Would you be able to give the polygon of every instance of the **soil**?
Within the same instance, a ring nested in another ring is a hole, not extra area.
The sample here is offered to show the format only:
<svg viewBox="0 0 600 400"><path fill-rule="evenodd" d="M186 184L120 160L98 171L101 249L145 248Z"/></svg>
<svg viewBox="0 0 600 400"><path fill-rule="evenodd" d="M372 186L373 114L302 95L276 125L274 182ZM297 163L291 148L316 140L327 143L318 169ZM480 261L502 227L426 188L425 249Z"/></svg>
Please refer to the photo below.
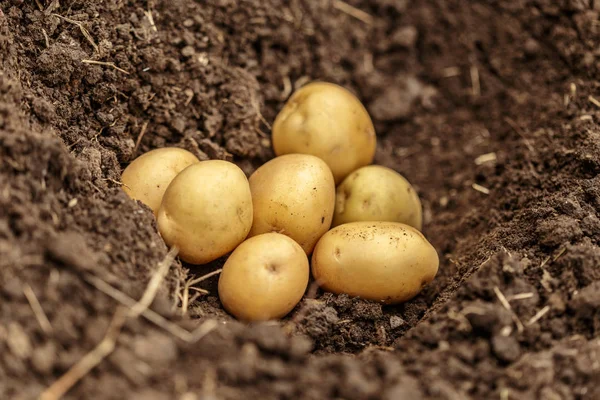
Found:
<svg viewBox="0 0 600 400"><path fill-rule="evenodd" d="M425 208L424 232L440 253L440 274L417 298L398 306L386 306L310 289L306 298L288 318L278 323L242 325L221 309L215 292L216 275L196 286L210 290L207 296L185 288L185 282L217 269L223 260L199 268L174 262L150 309L183 330L201 329L196 338L175 334L143 317L127 319L107 357L82 374L64 398L131 399L537 399L600 399L600 84L600 5L598 1L355 0L339 1L226 0L184 1L2 0L0 12L0 399L35 399L101 342L121 304L107 295L107 285L134 299L139 299L167 252L149 209L128 199L119 187L121 169L142 152L162 146L182 146L203 159L232 159L248 174L272 156L269 125L294 88L315 79L337 82L356 92L372 114L378 134L377 162L400 171L416 186Z"/></svg>

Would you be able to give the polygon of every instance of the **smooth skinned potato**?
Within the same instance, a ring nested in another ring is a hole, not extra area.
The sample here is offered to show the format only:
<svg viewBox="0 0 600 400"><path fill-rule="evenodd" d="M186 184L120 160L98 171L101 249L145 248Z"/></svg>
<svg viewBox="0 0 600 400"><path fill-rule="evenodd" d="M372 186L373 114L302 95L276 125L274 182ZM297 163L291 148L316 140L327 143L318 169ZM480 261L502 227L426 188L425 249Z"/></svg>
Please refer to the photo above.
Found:
<svg viewBox="0 0 600 400"><path fill-rule="evenodd" d="M121 178L123 185L123 189L128 196L133 199L138 200L150 207L156 216L159 207L165 191L173 179L184 169L191 165L200 161L191 153L183 149L177 148L160 148L145 153L131 162L123 172Z"/></svg>
<svg viewBox="0 0 600 400"><path fill-rule="evenodd" d="M226 262L219 279L218 288L220 300L226 310L237 318L246 321L261 321L280 318L289 313L298 303L304 294L308 284L309 276L309 263L305 252L295 241L284 235L276 233L267 233L250 238L237 247Z"/></svg>
<svg viewBox="0 0 600 400"><path fill-rule="evenodd" d="M353 171L372 162L376 147L376 136L374 127L368 112L359 100L349 91L340 86L331 83L315 82L304 86L293 94L276 118L272 131L272 141L276 155L295 153L310 154L323 159L331 169L337 184Z"/></svg>
<svg viewBox="0 0 600 400"><path fill-rule="evenodd" d="M210 160L195 164L185 169L171 182L164 195L157 217L159 231L167 245L180 247L179 257L190 264L204 264L214 260L230 252L245 239L252 225L252 200L248 181L242 170L232 163L218 160Z"/></svg>
<svg viewBox="0 0 600 400"><path fill-rule="evenodd" d="M346 223L360 221L378 221L401 222L420 230L422 226L422 207L418 195L409 182L401 175L395 171L384 166L371 165L359 169L350 174L338 187L336 191L336 204L333 221L333 227Z"/></svg>
<svg viewBox="0 0 600 400"><path fill-rule="evenodd" d="M333 176L329 168L325 162L314 156L302 154L289 154L272 159L256 170L249 179L254 209L254 221L250 232L250 236L271 232L282 233L294 239L310 255L317 241L331 226L335 201L335 188Z"/></svg>
<svg viewBox="0 0 600 400"><path fill-rule="evenodd" d="M342 293L388 304L393 304L406 301L418 294L425 285L433 280L438 270L439 259L436 251L419 231L407 225L393 222L355 222L337 226L322 237L315 248L312 258L312 273L319 285L325 290L338 294Z"/></svg>

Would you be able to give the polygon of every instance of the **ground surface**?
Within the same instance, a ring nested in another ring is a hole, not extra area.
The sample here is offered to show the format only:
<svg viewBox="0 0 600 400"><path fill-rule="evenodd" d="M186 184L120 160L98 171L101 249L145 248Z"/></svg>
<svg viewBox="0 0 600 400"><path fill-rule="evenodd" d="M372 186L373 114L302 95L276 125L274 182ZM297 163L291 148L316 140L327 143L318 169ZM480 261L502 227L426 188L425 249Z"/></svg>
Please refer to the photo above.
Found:
<svg viewBox="0 0 600 400"><path fill-rule="evenodd" d="M419 297L401 306L389 307L318 292L284 322L246 327L227 317L214 296L216 276L198 285L212 291L207 297L184 296L184 281L218 268L220 264L199 268L174 264L151 309L189 331L201 326L197 338L160 328L143 317L127 319L112 353L68 392L67 398L128 399L421 399L530 399L600 399L600 185L599 1L352 0L348 2L297 0L233 0L181 1L5 0L0 3L0 398L34 399L102 340L118 306L100 280L138 300L166 252L149 210L129 200L119 188L119 174L128 161L148 149L170 145L187 148L200 157L234 160L248 173L271 156L268 126L293 89L312 79L332 80L353 89L374 117L379 138L377 162L400 170L417 188L425 206L425 233L440 253L440 275ZM179 295L191 299L183 317Z"/></svg>

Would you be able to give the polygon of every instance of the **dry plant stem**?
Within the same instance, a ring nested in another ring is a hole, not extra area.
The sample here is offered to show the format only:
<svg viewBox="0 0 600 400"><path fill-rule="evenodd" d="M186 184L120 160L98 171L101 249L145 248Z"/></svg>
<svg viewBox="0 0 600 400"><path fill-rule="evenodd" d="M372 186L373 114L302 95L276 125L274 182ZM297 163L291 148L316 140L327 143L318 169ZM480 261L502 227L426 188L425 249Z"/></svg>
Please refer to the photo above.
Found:
<svg viewBox="0 0 600 400"><path fill-rule="evenodd" d="M53 331L53 328L36 296L29 284L25 284L23 287L23 291L29 303L40 326L46 335L51 335Z"/></svg>
<svg viewBox="0 0 600 400"><path fill-rule="evenodd" d="M514 321L516 326L519 333L523 333L524 327L522 323L518 317L514 312L511 307L510 304L504 295L497 286L494 286L494 291L504 308L511 312L513 320Z"/></svg>
<svg viewBox="0 0 600 400"><path fill-rule="evenodd" d="M535 323L539 320L550 310L550 306L545 306L545 307L538 311L527 323L527 325L531 325Z"/></svg>
<svg viewBox="0 0 600 400"><path fill-rule="evenodd" d="M472 84L472 94L476 97L480 96L481 92L481 88L480 84L479 73L478 69L474 64L470 69L471 80Z"/></svg>
<svg viewBox="0 0 600 400"><path fill-rule="evenodd" d="M140 144L146 132L149 122L147 121L146 120L143 124L137 139L136 142L133 153L134 155L136 154Z"/></svg>
<svg viewBox="0 0 600 400"><path fill-rule="evenodd" d="M566 247L562 247L564 248L560 249L558 253L553 257L552 261L554 262L558 260L567 250L567 248Z"/></svg>
<svg viewBox="0 0 600 400"><path fill-rule="evenodd" d="M208 279L213 276L220 274L223 270L222 269L218 269L214 271L212 271L212 272L202 276L193 280L189 281L189 286L192 286L205 280Z"/></svg>
<svg viewBox="0 0 600 400"><path fill-rule="evenodd" d="M45 391L40 395L40 400L54 400L59 399L65 394L82 378L86 375L102 361L107 356L112 353L116 345L116 341L125 322L127 317L127 310L119 305L115 313L105 336L101 342L90 352L81 359Z"/></svg>
<svg viewBox="0 0 600 400"><path fill-rule="evenodd" d="M152 323L181 340L188 343L194 343L217 326L217 322L213 320L208 320L192 332L187 331L176 324L168 320L159 314L150 309L145 309L140 315ZM91 274L85 274L84 279L98 290L117 301L123 305L131 308L135 306L136 301L104 281Z"/></svg>
<svg viewBox="0 0 600 400"><path fill-rule="evenodd" d="M374 17L365 12L350 5L340 0L334 0L333 3L334 8L335 8L369 25L373 24L374 20Z"/></svg>
<svg viewBox="0 0 600 400"><path fill-rule="evenodd" d="M534 294L531 292L527 292L529 293L514 294L516 295L509 296L508 295L507 300L511 301L516 300L521 300L528 299L534 297Z"/></svg>
<svg viewBox="0 0 600 400"><path fill-rule="evenodd" d="M600 101L594 97L590 95L589 97L588 95L588 100L593 104L598 107L600 107Z"/></svg>
<svg viewBox="0 0 600 400"><path fill-rule="evenodd" d="M122 304L130 308L132 308L136 304L135 300L125 294L99 278L98 278L91 274L85 274L84 279L98 290ZM149 309L148 309L140 314L149 321L168 332L174 336L184 341L188 341L190 332L167 320L159 314Z"/></svg>
<svg viewBox="0 0 600 400"><path fill-rule="evenodd" d="M135 318L148 308L154 299L159 289L161 284L169 270L179 251L178 246L173 246L169 251L163 260L158 266L156 271L152 277L143 296L140 300L130 311L130 317Z"/></svg>
<svg viewBox="0 0 600 400"><path fill-rule="evenodd" d="M489 162L496 162L497 160L497 156L495 152L491 152L491 153L484 154L477 157L474 161L476 165L482 165Z"/></svg>
<svg viewBox="0 0 600 400"><path fill-rule="evenodd" d="M154 32L158 32L158 30L155 23L152 12L149 8L148 11L144 11L145 16L146 15L151 26L154 31Z"/></svg>
<svg viewBox="0 0 600 400"><path fill-rule="evenodd" d="M473 189L484 194L488 195L490 194L490 190L487 188L475 183L473 183L472 186Z"/></svg>
<svg viewBox="0 0 600 400"><path fill-rule="evenodd" d="M208 294L211 293L207 290L201 288L191 287L190 286L189 290L192 290L197 292L201 294Z"/></svg>
<svg viewBox="0 0 600 400"><path fill-rule="evenodd" d="M98 47L93 39L91 35L83 25L81 22L70 19L66 17L64 17L58 14L50 14L64 20L65 21L78 26L80 30L83 35L93 47L95 52L97 53L98 51Z"/></svg>
<svg viewBox="0 0 600 400"><path fill-rule="evenodd" d="M106 181L111 182L119 186L123 186L129 189L130 189L130 187L122 182L114 180L115 179L110 178L106 178L102 180Z"/></svg>
<svg viewBox="0 0 600 400"><path fill-rule="evenodd" d="M158 266L156 271L150 280L146 289L141 299L128 309L122 306L118 306L104 339L90 352L72 367L43 393L40 398L43 400L54 400L60 398L71 389L74 385L94 368L101 363L102 360L114 351L118 337L124 324L128 318L136 318L148 310L148 308L154 299L163 280L167 273L179 250L176 245L169 251L163 260ZM206 328L199 333L203 334Z"/></svg>
<svg viewBox="0 0 600 400"><path fill-rule="evenodd" d="M222 269L219 269L200 277L192 280L188 280L184 286L182 300L182 315L186 315L190 302L189 297L189 293L190 287L207 279L222 272Z"/></svg>
<svg viewBox="0 0 600 400"><path fill-rule="evenodd" d="M81 60L82 63L96 65L106 66L114 68L114 69L123 73L127 75L130 73L123 69L122 69L117 66L112 62L94 61L96 60L83 59L85 60Z"/></svg>

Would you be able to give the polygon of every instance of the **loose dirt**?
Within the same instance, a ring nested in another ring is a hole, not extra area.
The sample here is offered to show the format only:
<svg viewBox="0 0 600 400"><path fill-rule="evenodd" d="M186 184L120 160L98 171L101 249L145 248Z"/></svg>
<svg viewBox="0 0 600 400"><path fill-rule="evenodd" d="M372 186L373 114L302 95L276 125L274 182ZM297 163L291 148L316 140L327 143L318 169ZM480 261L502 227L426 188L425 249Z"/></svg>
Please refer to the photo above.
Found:
<svg viewBox="0 0 600 400"><path fill-rule="evenodd" d="M178 145L205 159L233 160L248 174L272 156L269 125L294 88L316 78L345 85L360 96L373 116L379 139L376 162L399 170L416 186L425 206L425 233L441 255L439 276L416 299L399 306L385 306L310 289L306 299L284 322L243 326L225 314L216 297L217 275L193 286L210 291L207 295L185 284L221 267L222 260L200 268L174 262L148 313L126 321L112 352L69 390L65 398L130 399L503 399L600 399L600 177L600 64L598 51L600 6L597 1L338 0L233 0L181 1L3 0L0 11L0 399L35 399L101 342L120 303L108 295L139 299L167 251L149 209L128 199L118 184L122 167L145 150ZM196 337L185 332L202 329Z"/></svg>

